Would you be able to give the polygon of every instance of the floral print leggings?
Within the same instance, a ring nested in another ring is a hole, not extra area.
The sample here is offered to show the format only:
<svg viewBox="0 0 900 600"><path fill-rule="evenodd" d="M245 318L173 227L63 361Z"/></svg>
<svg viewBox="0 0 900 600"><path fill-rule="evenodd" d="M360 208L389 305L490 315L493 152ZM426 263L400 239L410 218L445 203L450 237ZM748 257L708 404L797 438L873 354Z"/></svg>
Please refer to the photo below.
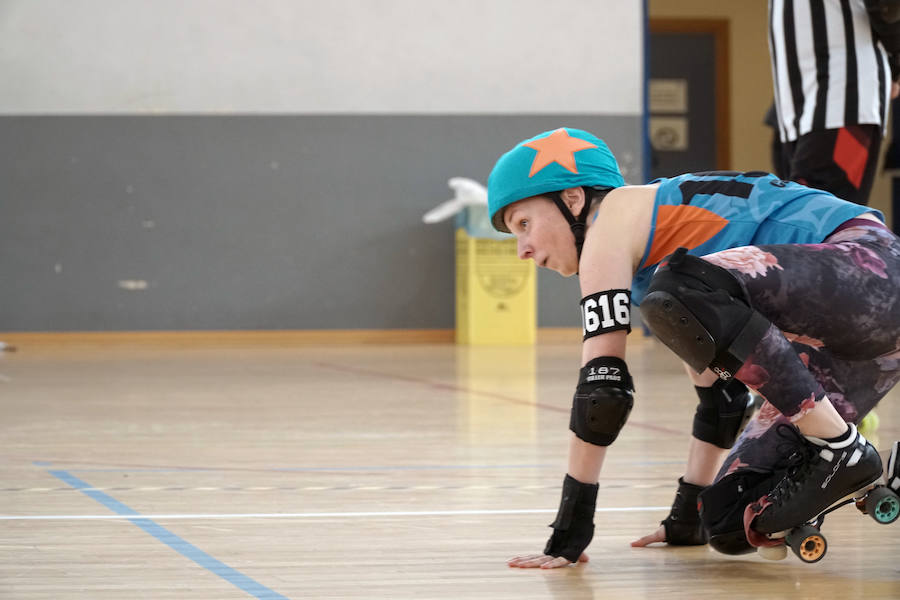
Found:
<svg viewBox="0 0 900 600"><path fill-rule="evenodd" d="M798 419L826 395L846 421L858 423L900 379L900 239L884 226L868 219L853 219L845 223L820 244L751 246L726 250L702 258L727 269L744 283L755 308L773 323L736 377L767 400L733 447L720 472L718 479L740 468L769 469L779 461L774 425Z"/></svg>

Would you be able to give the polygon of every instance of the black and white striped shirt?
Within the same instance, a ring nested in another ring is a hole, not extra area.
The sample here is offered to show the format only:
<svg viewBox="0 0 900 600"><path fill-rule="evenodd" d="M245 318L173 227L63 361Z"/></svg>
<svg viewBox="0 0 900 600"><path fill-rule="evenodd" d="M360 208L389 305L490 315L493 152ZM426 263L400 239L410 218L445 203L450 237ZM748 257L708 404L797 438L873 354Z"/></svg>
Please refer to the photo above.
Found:
<svg viewBox="0 0 900 600"><path fill-rule="evenodd" d="M800 136L815 130L835 129L854 124L875 124L885 127L890 99L891 77L887 52L873 32L864 0L769 0L769 44L781 141L794 141Z"/></svg>

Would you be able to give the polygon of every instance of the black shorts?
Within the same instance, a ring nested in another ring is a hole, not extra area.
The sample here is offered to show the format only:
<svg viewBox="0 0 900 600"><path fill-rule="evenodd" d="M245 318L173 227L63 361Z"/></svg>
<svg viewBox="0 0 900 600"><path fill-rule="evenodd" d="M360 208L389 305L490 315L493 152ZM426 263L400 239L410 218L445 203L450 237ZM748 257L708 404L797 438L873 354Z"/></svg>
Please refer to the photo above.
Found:
<svg viewBox="0 0 900 600"><path fill-rule="evenodd" d="M882 137L881 128L876 125L847 125L843 128L809 132L794 141L781 144L781 164L776 166L779 176L818 189L827 191L840 198L862 205L867 205L873 183Z"/></svg>

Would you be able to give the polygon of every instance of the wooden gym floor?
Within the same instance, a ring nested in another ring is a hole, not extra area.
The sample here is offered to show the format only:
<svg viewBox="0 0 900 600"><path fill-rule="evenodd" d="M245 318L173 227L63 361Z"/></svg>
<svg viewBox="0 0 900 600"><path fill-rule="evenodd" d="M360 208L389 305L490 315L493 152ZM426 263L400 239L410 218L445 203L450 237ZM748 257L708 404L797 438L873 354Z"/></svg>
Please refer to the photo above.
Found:
<svg viewBox="0 0 900 600"><path fill-rule="evenodd" d="M17 353L0 353L0 598L13 599L452 598L456 599L745 598L900 598L900 525L882 526L848 508L831 515L824 530L831 545L823 562L806 566L793 556L777 564L752 556L728 557L703 548L630 548L629 542L654 529L667 512L682 468L695 397L676 359L656 343L633 333L628 359L637 384L636 405L628 425L610 453L602 478L590 564L550 571L509 569L506 557L543 548L557 506L565 462L568 413L579 357L578 336L568 341L543 342L535 348L462 348L451 344L309 345L271 338L253 343L210 337L198 343L106 341L21 342ZM900 436L897 390L882 401L877 442L884 448Z"/></svg>

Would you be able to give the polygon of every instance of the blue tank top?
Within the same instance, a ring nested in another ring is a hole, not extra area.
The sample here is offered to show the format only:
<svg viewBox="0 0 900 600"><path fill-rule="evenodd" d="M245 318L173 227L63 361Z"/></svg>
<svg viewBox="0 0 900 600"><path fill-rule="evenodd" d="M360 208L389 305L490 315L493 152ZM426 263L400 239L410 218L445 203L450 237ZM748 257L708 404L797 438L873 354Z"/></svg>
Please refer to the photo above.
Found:
<svg viewBox="0 0 900 600"><path fill-rule="evenodd" d="M724 171L688 174L652 181L660 184L656 194L650 234L644 254L632 281L632 303L639 306L659 262L680 246L686 247L690 254L701 256L727 249L751 245L782 244L808 244L821 242L842 223L863 213L872 213L884 220L880 211L839 199L831 194L795 183L783 181L771 174L760 172L737 173Z"/></svg>

